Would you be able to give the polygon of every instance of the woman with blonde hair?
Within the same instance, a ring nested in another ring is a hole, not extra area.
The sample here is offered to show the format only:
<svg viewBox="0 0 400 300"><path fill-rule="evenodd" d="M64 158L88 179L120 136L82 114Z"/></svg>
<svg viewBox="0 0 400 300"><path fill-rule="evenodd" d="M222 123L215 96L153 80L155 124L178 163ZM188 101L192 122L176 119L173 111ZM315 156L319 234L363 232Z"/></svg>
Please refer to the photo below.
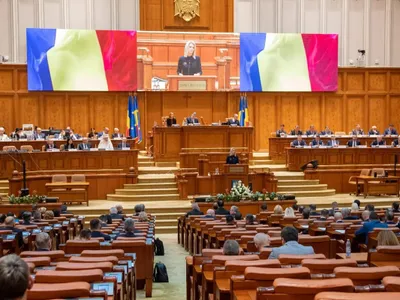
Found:
<svg viewBox="0 0 400 300"><path fill-rule="evenodd" d="M196 43L193 41L188 41L185 45L184 51L184 55L179 58L177 72L178 75L193 75L198 76L202 75L202 70L200 57L196 55Z"/></svg>
<svg viewBox="0 0 400 300"><path fill-rule="evenodd" d="M396 235L390 230L383 230L378 234L377 239L377 245L380 246L393 246L400 245L400 244Z"/></svg>
<svg viewBox="0 0 400 300"><path fill-rule="evenodd" d="M358 207L357 203L352 203L351 208L351 212L355 212L359 211L359 207Z"/></svg>
<svg viewBox="0 0 400 300"><path fill-rule="evenodd" d="M147 222L148 220L147 213L143 211L139 213L139 220L137 221L142 222Z"/></svg>
<svg viewBox="0 0 400 300"><path fill-rule="evenodd" d="M277 204L274 208L274 214L278 215L282 215L283 214L283 210L282 206L278 205Z"/></svg>
<svg viewBox="0 0 400 300"><path fill-rule="evenodd" d="M285 209L284 216L285 217L290 218L294 218L295 216L295 215L294 211L292 207L288 207Z"/></svg>

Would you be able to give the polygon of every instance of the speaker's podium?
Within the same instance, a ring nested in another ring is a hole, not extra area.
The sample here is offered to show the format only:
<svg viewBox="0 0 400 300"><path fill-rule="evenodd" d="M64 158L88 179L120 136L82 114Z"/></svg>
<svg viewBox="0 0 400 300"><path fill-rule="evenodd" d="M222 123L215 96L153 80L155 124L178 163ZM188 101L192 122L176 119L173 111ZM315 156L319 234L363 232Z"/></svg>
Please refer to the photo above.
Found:
<svg viewBox="0 0 400 300"><path fill-rule="evenodd" d="M224 167L224 171L223 175L224 175L225 186L230 187L232 187L234 183L240 181L247 186L248 184L248 175L249 165L247 164L225 164Z"/></svg>
<svg viewBox="0 0 400 300"><path fill-rule="evenodd" d="M216 86L215 88L217 76L213 75L190 76L172 75L167 75L168 83L168 90L171 91L216 91Z"/></svg>

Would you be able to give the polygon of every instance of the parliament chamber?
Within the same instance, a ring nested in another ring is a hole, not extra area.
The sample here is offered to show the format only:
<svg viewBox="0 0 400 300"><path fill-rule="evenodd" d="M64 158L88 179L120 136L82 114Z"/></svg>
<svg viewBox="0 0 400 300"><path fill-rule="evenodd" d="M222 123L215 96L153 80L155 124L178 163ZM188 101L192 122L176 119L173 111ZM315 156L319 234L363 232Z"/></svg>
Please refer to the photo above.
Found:
<svg viewBox="0 0 400 300"><path fill-rule="evenodd" d="M391 0L86 0L79 1L43 0L36 1L0 0L0 201L0 298L20 300L75 299L133 300L143 298L202 300L339 300L400 299L400 117L399 1Z"/></svg>

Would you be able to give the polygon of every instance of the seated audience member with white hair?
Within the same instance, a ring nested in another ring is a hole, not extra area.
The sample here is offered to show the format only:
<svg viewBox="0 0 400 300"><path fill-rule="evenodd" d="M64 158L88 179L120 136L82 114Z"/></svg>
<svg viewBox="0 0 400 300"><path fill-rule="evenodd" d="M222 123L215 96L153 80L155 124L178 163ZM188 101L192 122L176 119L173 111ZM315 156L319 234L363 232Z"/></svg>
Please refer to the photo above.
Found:
<svg viewBox="0 0 400 300"><path fill-rule="evenodd" d="M343 223L343 217L341 212L335 212L334 217L335 222L338 223Z"/></svg>
<svg viewBox="0 0 400 300"><path fill-rule="evenodd" d="M2 127L0 127L0 141L6 141L10 140L9 138L5 133L5 129Z"/></svg>
<svg viewBox="0 0 400 300"><path fill-rule="evenodd" d="M230 215L236 220L240 220L242 219L242 215L239 210L240 209L236 206L231 206L230 211Z"/></svg>
<svg viewBox="0 0 400 300"><path fill-rule="evenodd" d="M134 235L135 229L135 224L133 219L131 218L127 218L124 223L124 233L120 234L119 237L135 237L135 233Z"/></svg>
<svg viewBox="0 0 400 300"><path fill-rule="evenodd" d="M52 242L50 237L48 233L44 232L40 232L40 233L36 235L35 243L36 251L50 251L52 246Z"/></svg>
<svg viewBox="0 0 400 300"><path fill-rule="evenodd" d="M123 215L124 214L123 211L123 206L120 204L119 204L115 206L117 210L117 214Z"/></svg>
<svg viewBox="0 0 400 300"><path fill-rule="evenodd" d="M199 207L198 203L192 203L192 210L188 212L187 211L186 217L188 217L192 215L203 215L203 212L201 212Z"/></svg>
<svg viewBox="0 0 400 300"><path fill-rule="evenodd" d="M141 211L139 214L138 222L148 222L149 220L146 212L145 211Z"/></svg>
<svg viewBox="0 0 400 300"><path fill-rule="evenodd" d="M240 247L238 242L235 240L226 240L223 246L223 254L226 255L239 255L240 251Z"/></svg>
<svg viewBox="0 0 400 300"><path fill-rule="evenodd" d="M294 218L295 216L295 215L294 211L292 207L287 207L285 210L284 214L284 218Z"/></svg>
<svg viewBox="0 0 400 300"><path fill-rule="evenodd" d="M362 213L361 217L363 222L369 222L370 218L370 216L371 212L367 210L364 210Z"/></svg>
<svg viewBox="0 0 400 300"><path fill-rule="evenodd" d="M112 135L112 139L119 139L123 137L124 135L120 133L119 129L118 128L114 128L114 133Z"/></svg>
<svg viewBox="0 0 400 300"><path fill-rule="evenodd" d="M118 213L118 209L115 207L111 207L110 210L110 215L112 219L123 219L123 215L122 215Z"/></svg>
<svg viewBox="0 0 400 300"><path fill-rule="evenodd" d="M0 227L0 230L11 230L13 234L17 235L16 236L16 239L18 242L19 247L22 247L24 243L24 240L22 234L23 230L19 229L15 227L15 220L13 216L7 216L5 219L3 226Z"/></svg>
<svg viewBox="0 0 400 300"><path fill-rule="evenodd" d="M357 216L353 216L352 217L351 212L349 208L342 208L341 212L342 214L343 220L354 220L358 219Z"/></svg>
<svg viewBox="0 0 400 300"><path fill-rule="evenodd" d="M351 206L351 212L358 212L359 211L359 207L357 203L353 202Z"/></svg>
<svg viewBox="0 0 400 300"><path fill-rule="evenodd" d="M108 127L104 127L103 131L98 133L97 135L98 137L99 138L105 135L107 135L108 137L109 133L109 129Z"/></svg>
<svg viewBox="0 0 400 300"><path fill-rule="evenodd" d="M33 279L30 275L29 268L26 262L16 255L12 254L2 257L0 260L0 299L15 300L23 300L27 299L27 292L33 285Z"/></svg>
<svg viewBox="0 0 400 300"><path fill-rule="evenodd" d="M215 211L212 209L208 209L205 216L202 218L206 218L215 219Z"/></svg>
<svg viewBox="0 0 400 300"><path fill-rule="evenodd" d="M114 150L113 144L112 144L111 140L110 140L108 135L103 135L100 140L99 144L98 145L98 149L110 150Z"/></svg>
<svg viewBox="0 0 400 300"><path fill-rule="evenodd" d="M270 245L270 236L264 233L257 233L254 237L254 243L259 252L261 252L263 248L269 247Z"/></svg>

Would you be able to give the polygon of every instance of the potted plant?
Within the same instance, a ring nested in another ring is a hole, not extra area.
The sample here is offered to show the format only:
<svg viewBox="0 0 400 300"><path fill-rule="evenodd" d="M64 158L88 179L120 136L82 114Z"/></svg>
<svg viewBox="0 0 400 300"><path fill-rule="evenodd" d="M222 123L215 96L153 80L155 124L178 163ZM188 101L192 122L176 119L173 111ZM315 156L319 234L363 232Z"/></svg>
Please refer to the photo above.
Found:
<svg viewBox="0 0 400 300"><path fill-rule="evenodd" d="M36 204L36 203L44 201L45 197L45 196L34 195L20 196L16 196L12 194L12 195L8 197L9 203L12 204Z"/></svg>
<svg viewBox="0 0 400 300"><path fill-rule="evenodd" d="M277 196L275 192L271 192L271 194L270 192L268 196L271 201L273 201L276 197Z"/></svg>

